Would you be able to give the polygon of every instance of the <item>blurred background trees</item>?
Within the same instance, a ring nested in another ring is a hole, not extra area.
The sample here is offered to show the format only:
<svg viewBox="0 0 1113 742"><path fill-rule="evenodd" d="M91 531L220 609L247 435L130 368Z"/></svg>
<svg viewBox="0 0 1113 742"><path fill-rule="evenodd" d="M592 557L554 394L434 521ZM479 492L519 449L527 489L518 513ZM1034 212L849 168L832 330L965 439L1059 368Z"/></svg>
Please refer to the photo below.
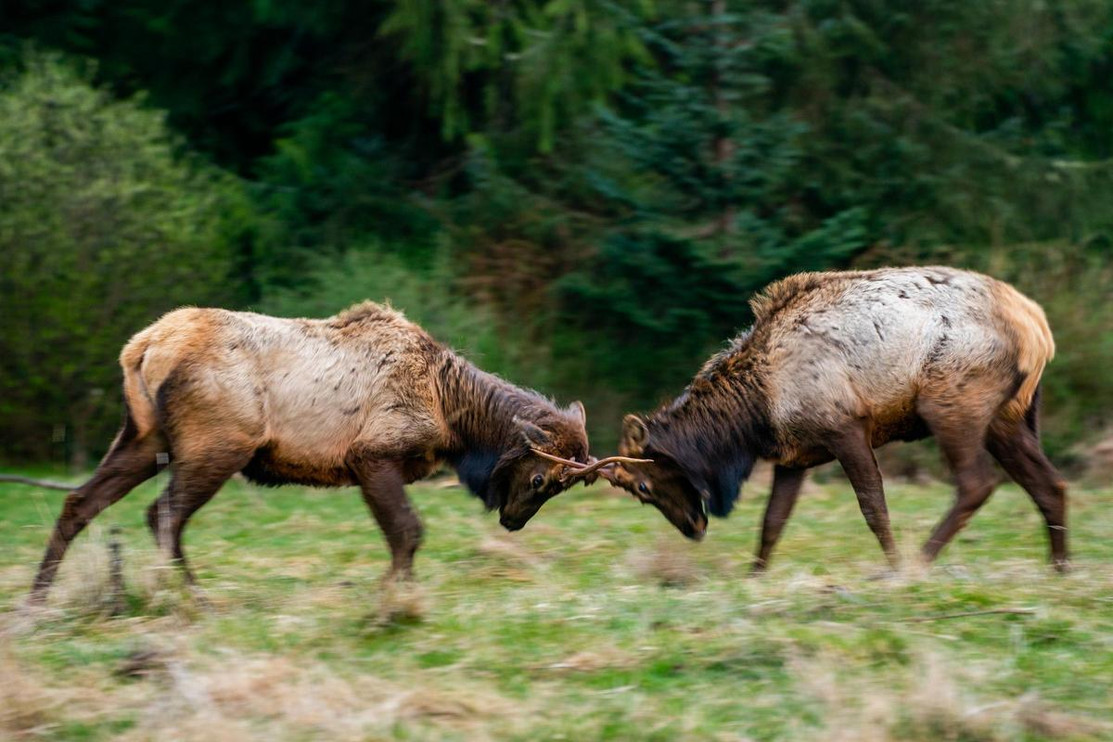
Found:
<svg viewBox="0 0 1113 742"><path fill-rule="evenodd" d="M235 178L205 162L176 152L177 140L166 128L163 114L134 101L118 101L89 84L88 79L51 56L25 55L23 73L0 93L0 295L0 377L5 381L0 406L6 453L43 457L53 442L64 443L75 464L82 465L90 448L112 438L105 426L118 422L120 375L116 361L122 342L153 316L187 302L236 303L244 294L229 278L234 277L239 216L252 210Z"/></svg>
<svg viewBox="0 0 1113 742"><path fill-rule="evenodd" d="M770 280L800 270L935 261L985 270L1016 283L1048 308L1061 352L1047 376L1048 446L1063 463L1107 426L1113 405L1113 282L1113 0L958 2L655 0L434 0L214 3L197 0L3 0L0 17L0 451L8 457L56 457L59 437L71 457L103 450L118 419L116 351L131 333L172 305L208 302L285 314L326 315L359 298L389 299L481 364L563 398L583 397L596 445L613 445L622 411L653 405L678 390L710 351L749 322L747 297Z"/></svg>

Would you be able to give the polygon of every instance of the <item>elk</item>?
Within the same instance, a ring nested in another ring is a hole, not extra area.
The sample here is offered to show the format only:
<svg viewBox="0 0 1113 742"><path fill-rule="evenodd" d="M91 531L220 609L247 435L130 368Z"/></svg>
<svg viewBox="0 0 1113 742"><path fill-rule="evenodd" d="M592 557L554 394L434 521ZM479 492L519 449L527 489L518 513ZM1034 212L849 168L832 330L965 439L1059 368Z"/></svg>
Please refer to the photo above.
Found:
<svg viewBox="0 0 1113 742"><path fill-rule="evenodd" d="M894 569L898 564L881 477L872 449L891 441L934 436L957 483L954 503L922 547L923 560L931 562L988 498L998 482L989 455L1031 496L1047 524L1052 562L1061 572L1068 568L1065 485L1041 449L1038 426L1041 373L1054 354L1053 339L1042 308L1010 286L981 274L941 266L798 274L769 286L750 302L756 322L708 361L680 396L647 417L625 416L619 453L650 458L652 463L620 463L602 469L603 476L656 508L688 538L702 539L711 516L728 515L757 458L774 463L774 478L752 571L763 571L795 503L808 468L838 459L856 495L862 514Z"/></svg>
<svg viewBox="0 0 1113 742"><path fill-rule="evenodd" d="M563 410L542 396L484 372L432 339L426 332L389 307L366 301L328 319L287 319L219 309L183 308L169 313L130 339L119 356L124 376L124 424L92 478L67 496L32 588L31 603L43 602L70 543L94 517L158 471L158 455L169 454L170 484L147 510L147 522L157 542L181 566L188 584L196 583L182 549L182 534L191 516L214 496L225 481L237 472L264 485L358 486L391 549L390 577L409 580L423 528L402 487L434 472L444 461L455 468L462 482L491 510L498 507L501 524L512 531L523 527L543 503L578 480L592 478L583 406L578 402Z"/></svg>

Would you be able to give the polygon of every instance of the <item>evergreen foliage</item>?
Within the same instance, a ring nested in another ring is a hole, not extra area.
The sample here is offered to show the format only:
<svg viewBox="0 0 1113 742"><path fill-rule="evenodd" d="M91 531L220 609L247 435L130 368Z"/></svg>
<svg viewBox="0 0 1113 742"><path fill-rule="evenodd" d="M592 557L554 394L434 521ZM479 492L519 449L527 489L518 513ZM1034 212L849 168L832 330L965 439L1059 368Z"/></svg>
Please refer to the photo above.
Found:
<svg viewBox="0 0 1113 742"><path fill-rule="evenodd" d="M143 244L137 223L192 252L206 269L146 298L57 308L41 297L42 313L111 311L113 331L84 326L107 350L73 359L64 394L5 401L8 416L40 430L74 415L85 395L78 376L103 389L118 372L101 358L161 307L187 300L329 314L340 308L340 297L381 299L403 286L407 311L442 328L452 343L480 348L488 366L553 393L586 399L597 444L613 442L620 411L653 405L689 378L706 354L750 321L746 299L763 284L793 271L936 260L984 269L1008 279L1049 307L1061 354L1048 375L1049 439L1058 457L1108 424L1113 385L1099 374L1113 335L1107 276L1113 258L1113 0L885 3L878 0L425 0L241 4L8 0L3 6L0 53L13 115L6 121L2 216L10 266L79 253L76 243ZM184 139L161 134L159 165L125 165L149 154L153 134L119 125L91 129L101 112L65 120L91 144L75 156L24 119L55 110L15 101L47 63L22 51L27 41L96 62L95 74L62 85L98 100L96 111L167 121ZM78 177L127 192L94 213L101 237L31 243L27 230L56 224L61 203L88 189ZM6 270L1 323L32 311L6 305L49 289ZM42 371L49 354L20 360L19 378ZM50 184L45 199L12 179ZM203 158L237 175L241 182L197 164ZM188 212L188 227L167 225Z"/></svg>

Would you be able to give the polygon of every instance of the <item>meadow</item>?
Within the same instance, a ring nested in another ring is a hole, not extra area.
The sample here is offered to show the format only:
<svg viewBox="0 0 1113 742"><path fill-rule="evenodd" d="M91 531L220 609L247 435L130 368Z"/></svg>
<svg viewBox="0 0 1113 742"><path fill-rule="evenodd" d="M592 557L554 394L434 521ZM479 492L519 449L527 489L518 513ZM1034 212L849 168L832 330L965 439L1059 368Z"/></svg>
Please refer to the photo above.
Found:
<svg viewBox="0 0 1113 742"><path fill-rule="evenodd" d="M164 482L150 481L103 515L74 544L46 609L30 614L20 608L64 493L0 484L0 738L63 740L677 740L1113 740L1113 490L1072 489L1070 519L1075 570L1062 577L1048 569L1042 521L1026 495L1012 484L1002 487L929 571L912 567L886 576L882 556L841 476L808 485L766 576L746 578L768 486L767 472L750 481L732 518L714 522L704 543L687 543L656 511L601 485L576 489L551 501L523 531L508 535L472 496L444 481L409 488L427 529L413 589L380 585L389 558L381 536L355 490L266 489L233 480L190 524L185 549L199 575L204 596L192 595L159 556L144 526L143 511ZM949 485L888 485L894 532L910 559L951 498ZM108 542L118 526L127 591L114 616L108 588Z"/></svg>

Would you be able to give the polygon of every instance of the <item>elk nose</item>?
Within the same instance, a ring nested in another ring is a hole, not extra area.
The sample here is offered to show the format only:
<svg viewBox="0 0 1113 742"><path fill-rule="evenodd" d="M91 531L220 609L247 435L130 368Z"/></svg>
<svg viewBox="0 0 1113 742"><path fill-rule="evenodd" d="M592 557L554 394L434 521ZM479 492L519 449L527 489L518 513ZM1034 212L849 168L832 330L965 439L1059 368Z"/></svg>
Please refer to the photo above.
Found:
<svg viewBox="0 0 1113 742"><path fill-rule="evenodd" d="M698 541L702 541L706 534L708 523L707 517L702 515L693 520L692 526L692 532L691 539Z"/></svg>

